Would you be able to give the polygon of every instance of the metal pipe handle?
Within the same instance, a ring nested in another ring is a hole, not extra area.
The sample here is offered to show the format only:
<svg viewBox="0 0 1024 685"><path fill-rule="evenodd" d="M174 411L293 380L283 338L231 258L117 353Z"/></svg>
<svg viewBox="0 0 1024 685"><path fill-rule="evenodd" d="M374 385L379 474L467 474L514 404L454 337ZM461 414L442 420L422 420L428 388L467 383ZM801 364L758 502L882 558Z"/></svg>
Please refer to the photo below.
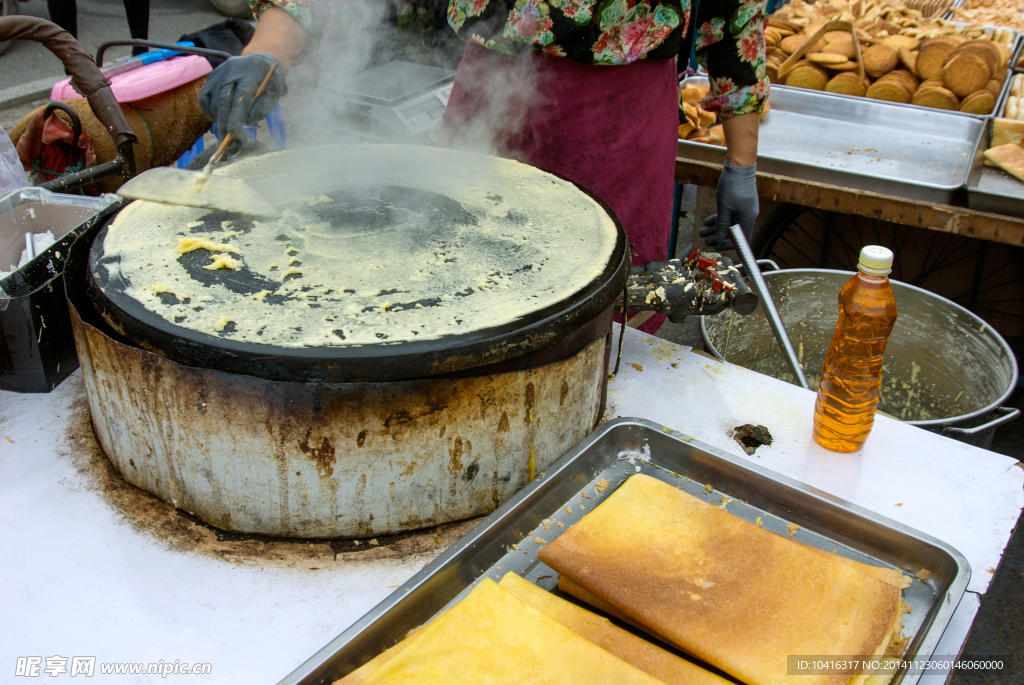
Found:
<svg viewBox="0 0 1024 685"><path fill-rule="evenodd" d="M82 170L61 176L41 184L39 187L55 192L68 192L106 179L115 175L120 175L124 178L129 178L126 161L124 155L120 153L113 159Z"/></svg>
<svg viewBox="0 0 1024 685"><path fill-rule="evenodd" d="M775 272L773 271L780 271L781 269L776 262L770 259L757 259L756 263L762 271L762 275L765 271ZM746 277L746 271L743 264L737 264L737 268L742 269L743 276Z"/></svg>
<svg viewBox="0 0 1024 685"><path fill-rule="evenodd" d="M994 411L1003 412L1003 415L997 417L988 422L978 426L967 428L952 426L944 426L941 432L944 434L974 435L999 427L1015 419L1020 415L1021 411L1014 407L999 407Z"/></svg>
<svg viewBox="0 0 1024 685"><path fill-rule="evenodd" d="M52 22L32 16L14 15L0 18L0 40L15 39L29 40L40 43L61 60L68 72L72 75L71 84L78 93L87 98L94 114L106 127L120 152L127 143L135 144L138 140L110 89L109 84L90 55L86 52L72 35ZM134 175L134 153L129 149L133 156L127 162L130 167L129 177Z"/></svg>
<svg viewBox="0 0 1024 685"><path fill-rule="evenodd" d="M116 165L109 167L110 175L119 174L127 181L137 172L133 145L139 142L110 88L110 84L92 58L70 33L50 21L30 16L14 15L0 18L0 40L17 39L29 40L40 43L61 60L71 77L71 86L86 98L95 116L105 127L111 136L118 151Z"/></svg>
<svg viewBox="0 0 1024 685"><path fill-rule="evenodd" d="M159 49L174 50L184 53L216 58L225 60L231 57L230 53L223 51L191 46L184 46L176 44L142 39L133 39L129 40L109 41L100 45L97 51L95 62L102 68L105 51L111 47L120 46L143 47Z"/></svg>
<svg viewBox="0 0 1024 685"><path fill-rule="evenodd" d="M762 305L764 306L767 320L783 352L791 371L803 389L810 389L809 385L781 318L766 284L763 279L760 269L740 225L732 225L728 230L729 235L744 265Z"/></svg>

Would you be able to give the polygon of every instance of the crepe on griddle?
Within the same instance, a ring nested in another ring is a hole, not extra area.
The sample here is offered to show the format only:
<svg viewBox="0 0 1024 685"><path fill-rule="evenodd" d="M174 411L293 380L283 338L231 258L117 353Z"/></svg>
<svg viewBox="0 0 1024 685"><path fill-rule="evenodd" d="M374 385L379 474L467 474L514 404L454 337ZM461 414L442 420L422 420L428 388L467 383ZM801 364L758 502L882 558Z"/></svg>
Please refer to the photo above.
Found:
<svg viewBox="0 0 1024 685"><path fill-rule="evenodd" d="M404 642L405 648L391 650L393 655L362 681L366 685L427 683L508 684L529 683L546 684L606 682L627 685L655 685L661 682L590 642L528 605L512 593L485 578L461 601Z"/></svg>
<svg viewBox="0 0 1024 685"><path fill-rule="evenodd" d="M750 685L775 685L787 682L787 655L882 655L899 623L902 604L898 570L867 571L861 565L764 530L654 478L638 474L625 481L608 499L539 552L538 559L560 572L560 588L636 625ZM862 682L865 676L799 675L799 685L817 685Z"/></svg>

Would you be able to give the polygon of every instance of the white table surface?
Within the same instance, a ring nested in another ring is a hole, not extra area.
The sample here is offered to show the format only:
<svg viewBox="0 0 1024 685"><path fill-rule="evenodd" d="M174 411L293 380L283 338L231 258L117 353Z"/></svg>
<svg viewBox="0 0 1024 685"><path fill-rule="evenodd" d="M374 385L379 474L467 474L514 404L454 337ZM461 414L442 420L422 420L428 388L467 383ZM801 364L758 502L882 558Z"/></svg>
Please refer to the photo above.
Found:
<svg viewBox="0 0 1024 685"><path fill-rule="evenodd" d="M319 559L317 569L224 560L187 551L133 525L103 497L75 457L82 448L72 422L85 397L79 370L49 394L25 395L0 391L0 525L5 543L0 562L0 682L80 682L65 673L35 678L14 678L17 657L96 656L96 676L81 682L142 683L275 683L375 605L434 556L436 552L399 559L356 561ZM863 451L850 455L833 454L815 445L810 432L813 396L810 392L726 363L713 361L686 348L630 330L625 341L621 371L610 383L607 417L638 416L674 428L735 455L743 454L731 437L731 427L749 422L768 426L776 440L750 460L949 542L968 558L973 568L971 584L936 654L958 653L1024 502L1024 471L1011 459L880 417ZM213 675L100 675L99 663L152 662L211 663Z"/></svg>

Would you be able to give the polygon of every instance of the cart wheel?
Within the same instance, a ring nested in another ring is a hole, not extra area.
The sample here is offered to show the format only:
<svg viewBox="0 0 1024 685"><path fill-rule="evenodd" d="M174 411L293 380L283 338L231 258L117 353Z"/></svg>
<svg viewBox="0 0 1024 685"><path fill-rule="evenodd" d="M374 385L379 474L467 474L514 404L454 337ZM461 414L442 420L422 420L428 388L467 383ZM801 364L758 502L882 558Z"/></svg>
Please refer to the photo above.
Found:
<svg viewBox="0 0 1024 685"><path fill-rule="evenodd" d="M1024 336L1024 248L858 216L836 213L789 204L779 204L764 217L754 238L752 249L758 257L774 259L782 268L820 268L855 270L861 246L875 244L888 247L894 251L893 278L922 288L951 300L975 313L1006 337Z"/></svg>
<svg viewBox="0 0 1024 685"><path fill-rule="evenodd" d="M0 17L8 16L18 14L20 13L18 5L18 0L0 0ZM0 56L4 53L8 47L11 41L0 41Z"/></svg>
<svg viewBox="0 0 1024 685"><path fill-rule="evenodd" d="M222 15L235 18L252 19L252 12L247 0L210 0L215 9Z"/></svg>

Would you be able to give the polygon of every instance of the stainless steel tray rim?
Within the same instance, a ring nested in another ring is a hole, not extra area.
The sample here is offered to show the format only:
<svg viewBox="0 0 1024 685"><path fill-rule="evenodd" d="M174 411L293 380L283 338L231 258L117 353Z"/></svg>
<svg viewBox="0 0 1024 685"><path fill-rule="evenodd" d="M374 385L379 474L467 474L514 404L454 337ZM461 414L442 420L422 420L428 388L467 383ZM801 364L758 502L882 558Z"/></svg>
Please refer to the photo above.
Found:
<svg viewBox="0 0 1024 685"><path fill-rule="evenodd" d="M758 156L762 171L807 179L807 172L825 175L822 183L861 190L865 192L881 193L877 186L885 186L885 193L932 202L950 203L955 192L967 185L973 170L971 162L978 157L989 118L936 109L818 91L773 85L773 89L780 88L785 97L836 102L889 114L898 113L893 105L911 109L917 117L925 116L932 120L954 122L957 127L967 126L968 130L962 133L960 138L945 137L937 133L929 134L938 139L966 145L963 157L968 161L957 175L947 182L907 179L892 173L887 175L869 170L847 169L831 167L819 162L779 156L760 150ZM726 148L677 138L677 150L685 157L721 164ZM681 82L683 86L694 81L707 84L707 76L689 76ZM788 112L776 106L767 116L783 116ZM827 122L843 123L822 114L809 114ZM1008 78L1001 92L1008 91ZM789 171L786 167L795 167L795 172Z"/></svg>
<svg viewBox="0 0 1024 685"><path fill-rule="evenodd" d="M883 104L888 107L908 109L916 113L923 111L958 117L967 117L979 120L988 119L993 114L979 114L964 112L957 110L946 110L919 105L883 100L876 100L866 97L828 91L810 91L823 97L839 98L844 100L857 101L869 100ZM790 91L802 91L807 92L808 89L787 86L783 84L771 84L772 89L778 88Z"/></svg>
<svg viewBox="0 0 1024 685"><path fill-rule="evenodd" d="M941 191L954 192L964 187L964 183L952 185L930 184L924 185L898 179L888 176L867 172L854 171L848 172L841 169L826 169L822 166L803 162L799 162L789 159L759 152L757 158L759 164L765 161L789 165L796 164L811 169L820 169L833 174L848 174L896 185L915 187L924 187ZM694 146L700 150L720 150L724 159L726 148L705 143L701 143L689 140L678 139L679 145ZM877 191L861 190L866 193L873 193ZM758 169L767 173L773 173L768 170ZM839 185L835 183L827 183L831 185ZM856 190L862 189L852 188Z"/></svg>
<svg viewBox="0 0 1024 685"><path fill-rule="evenodd" d="M971 576L971 565L960 552L948 544L934 537L811 486L725 452L685 434L641 418L621 417L604 423L485 519L451 547L436 558L281 681L278 685L289 685L330 682L331 676L316 679L318 669L371 626L402 604L407 596L476 546L493 530L502 528L502 520L533 499L540 496L541 491L552 489L558 484L558 476L572 469L578 458L599 441L619 428L663 434L711 454L718 459L799 492L809 498L858 517L867 517L893 530L913 537L945 553L953 560L958 570L928 622L920 628L924 632L915 654L918 659L932 654L943 632L933 627L947 625L967 587ZM478 573L469 568L467 575L472 577L456 598L475 585L483 577L485 568ZM921 674L905 674L899 685L916 685ZM449 570L456 574L467 569L455 567ZM424 618L424 623L438 613L434 612ZM521 541L531 532L532 528L525 531Z"/></svg>

